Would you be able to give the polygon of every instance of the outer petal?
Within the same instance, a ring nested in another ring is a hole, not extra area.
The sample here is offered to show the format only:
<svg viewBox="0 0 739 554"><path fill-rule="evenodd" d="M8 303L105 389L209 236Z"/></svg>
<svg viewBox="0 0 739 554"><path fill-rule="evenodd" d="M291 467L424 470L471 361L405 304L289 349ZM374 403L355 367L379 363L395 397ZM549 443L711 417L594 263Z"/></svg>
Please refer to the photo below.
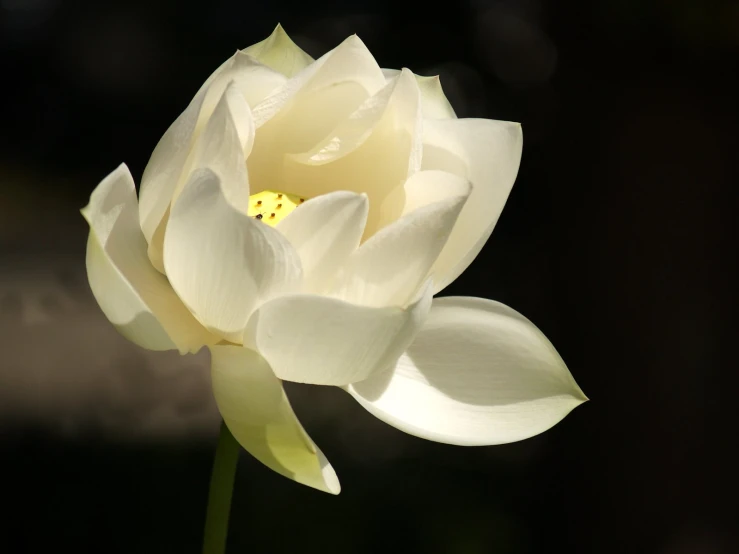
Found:
<svg viewBox="0 0 739 554"><path fill-rule="evenodd" d="M146 255L146 244L139 226L134 182L126 165L122 164L99 184L91 196L90 203L82 212L91 227L87 248L87 271L92 292L105 315L125 337L142 347L153 350L179 349L181 353L194 352L204 345L214 343L217 339L208 333L191 315L168 284L167 280L151 266Z"/></svg>
<svg viewBox="0 0 739 554"><path fill-rule="evenodd" d="M240 342L246 323L253 310L262 302L298 286L301 274L299 257L288 241L276 230L250 217L233 207L225 197L218 176L209 169L196 170L173 207L165 238L164 264L172 286L186 305L206 327L231 342Z"/></svg>
<svg viewBox="0 0 739 554"><path fill-rule="evenodd" d="M294 413L280 381L275 376L266 361L257 352L238 346L214 346L210 348L212 356L212 376L214 396L225 423L238 442L251 454L269 468L295 481L335 495L340 492L340 484L333 469L323 454L305 432Z"/></svg>
<svg viewBox="0 0 739 554"><path fill-rule="evenodd" d="M266 39L245 49L244 52L252 56L261 63L289 77L293 77L297 73L305 68L313 62L313 58L306 53L293 42L279 23L272 34Z"/></svg>
<svg viewBox="0 0 739 554"><path fill-rule="evenodd" d="M471 190L468 181L455 175L437 171L427 171L415 174L405 185L410 197L408 203L409 213L382 229L363 244L349 261L338 282L334 294L347 301L367 306L404 306L426 278L431 268L445 244ZM419 190L425 194L410 194Z"/></svg>
<svg viewBox="0 0 739 554"><path fill-rule="evenodd" d="M303 269L304 281L303 292L322 293L330 284L338 270L358 247L366 222L369 205L367 196L345 191L336 191L307 201L277 225L277 229L289 240L300 256Z"/></svg>
<svg viewBox="0 0 739 554"><path fill-rule="evenodd" d="M347 389L363 406L380 419L408 433L434 441L462 445L487 445L513 442L536 435L552 427L578 405L587 400L552 345L531 322L507 306L489 300L465 297L448 297L434 300L432 309L423 328L396 366L394 373L371 378Z"/></svg>
<svg viewBox="0 0 739 554"><path fill-rule="evenodd" d="M192 171L201 168L210 168L220 177L225 196L236 208L246 212L248 208L249 189L245 157L251 150L254 138L254 124L249 107L233 81L223 93L210 118L198 136L183 166L182 175L191 175ZM169 211L166 211L149 243L148 253L151 262L159 271L164 272L163 245L166 226L169 219ZM172 192L170 203L175 202L186 183L182 179Z"/></svg>
<svg viewBox="0 0 739 554"><path fill-rule="evenodd" d="M421 93L423 116L428 119L456 119L457 117L451 105L445 95L442 88L439 76L422 76L414 74ZM400 70L383 68L383 72L388 80L397 76Z"/></svg>
<svg viewBox="0 0 739 554"><path fill-rule="evenodd" d="M192 146L196 126L202 105L204 94L198 94L184 111L172 124L162 137L155 148L142 176L140 191L139 214L141 222L141 228L146 239L150 243L161 221L168 209L172 196L181 176L184 165Z"/></svg>
<svg viewBox="0 0 739 554"><path fill-rule="evenodd" d="M398 308L373 308L358 306L332 298L310 295L288 295L267 302L253 316L244 344L252 346L262 354L279 378L297 382L326 385L344 385L365 379L375 372L380 372L392 366L420 329L431 303L431 288L428 282L416 301L405 310Z"/></svg>
<svg viewBox="0 0 739 554"><path fill-rule="evenodd" d="M142 229L147 242L151 245L149 254L156 267L162 272L160 244L153 239L155 235L163 236L166 214L175 191L187 181L192 166L188 162L192 148L205 125L209 120L228 85L233 81L249 105L253 106L260 102L275 89L280 87L286 80L284 76L259 63L251 56L238 52L212 74L185 110L170 127L156 146L142 177L139 208Z"/></svg>
<svg viewBox="0 0 739 554"><path fill-rule="evenodd" d="M435 293L439 292L460 275L478 254L489 237L499 217L517 175L523 144L521 126L517 123L479 119L425 121L422 169L439 169L458 174L470 180L473 186L473 191L445 247L434 266L434 272L436 284Z"/></svg>
<svg viewBox="0 0 739 554"><path fill-rule="evenodd" d="M211 170L219 177L224 194L228 200L236 209L247 212L249 203L249 185L245 159L251 151L254 139L254 124L250 108L239 91L235 82L231 82L224 91L210 118L204 127L198 138L186 165L186 173L191 174L194 170L206 168ZM172 197L174 202L184 186L183 182Z"/></svg>

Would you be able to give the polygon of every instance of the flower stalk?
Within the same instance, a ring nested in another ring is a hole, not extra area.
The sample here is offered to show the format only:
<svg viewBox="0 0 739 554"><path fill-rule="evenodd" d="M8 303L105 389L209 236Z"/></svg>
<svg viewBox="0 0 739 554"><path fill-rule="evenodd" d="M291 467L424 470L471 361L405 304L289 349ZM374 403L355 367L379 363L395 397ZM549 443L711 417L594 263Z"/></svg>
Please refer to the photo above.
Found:
<svg viewBox="0 0 739 554"><path fill-rule="evenodd" d="M226 547L231 501L240 447L225 423L222 423L214 460L209 492L203 543L203 554L224 554Z"/></svg>

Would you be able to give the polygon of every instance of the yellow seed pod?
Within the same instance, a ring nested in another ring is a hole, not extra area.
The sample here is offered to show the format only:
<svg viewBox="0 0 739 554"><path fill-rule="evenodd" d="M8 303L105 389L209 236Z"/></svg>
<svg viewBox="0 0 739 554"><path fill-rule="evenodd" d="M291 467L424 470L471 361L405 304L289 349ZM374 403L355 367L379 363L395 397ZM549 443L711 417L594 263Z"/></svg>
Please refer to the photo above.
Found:
<svg viewBox="0 0 739 554"><path fill-rule="evenodd" d="M306 199L295 195L277 191L265 190L264 191L251 195L249 199L249 204L248 215L269 225L274 226L282 220L298 206L304 202Z"/></svg>

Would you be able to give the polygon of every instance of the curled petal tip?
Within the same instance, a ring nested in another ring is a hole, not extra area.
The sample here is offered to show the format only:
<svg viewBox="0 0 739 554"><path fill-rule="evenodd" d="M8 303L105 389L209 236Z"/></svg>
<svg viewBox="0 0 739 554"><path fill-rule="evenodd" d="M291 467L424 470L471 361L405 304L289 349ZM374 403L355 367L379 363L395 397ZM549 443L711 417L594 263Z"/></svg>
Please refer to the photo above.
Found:
<svg viewBox="0 0 739 554"><path fill-rule="evenodd" d="M345 39L344 43L351 44L355 44L364 46L364 43L359 36L356 33L351 35Z"/></svg>

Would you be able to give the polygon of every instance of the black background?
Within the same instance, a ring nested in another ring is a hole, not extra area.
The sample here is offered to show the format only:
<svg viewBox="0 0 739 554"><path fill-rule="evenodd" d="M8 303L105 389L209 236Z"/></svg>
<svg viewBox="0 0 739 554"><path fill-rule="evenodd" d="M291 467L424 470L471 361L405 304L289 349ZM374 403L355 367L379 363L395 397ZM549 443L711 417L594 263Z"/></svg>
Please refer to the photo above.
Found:
<svg viewBox="0 0 739 554"><path fill-rule="evenodd" d="M230 552L618 553L703 554L739 552L735 513L737 456L734 451L737 385L735 294L737 147L739 80L739 5L731 1L602 0L576 3L535 0L444 3L359 2L277 3L217 0L207 2L4 0L0 2L0 371L2 552L198 552L218 419L210 396L206 359L143 353L116 335L92 301L84 274L85 224L78 212L99 180L124 160L138 181L154 145L212 70L234 52L266 37L278 21L314 57L357 32L383 67L408 67L420 74L438 74L459 116L521 121L524 129L524 153L519 176L493 237L468 271L443 293L490 297L514 307L534 321L555 344L590 400L546 434L514 445L468 449L423 442L377 422L341 391L291 386L296 410L339 474L344 490L338 498L301 487L267 470L244 453L239 467L229 542Z"/></svg>

